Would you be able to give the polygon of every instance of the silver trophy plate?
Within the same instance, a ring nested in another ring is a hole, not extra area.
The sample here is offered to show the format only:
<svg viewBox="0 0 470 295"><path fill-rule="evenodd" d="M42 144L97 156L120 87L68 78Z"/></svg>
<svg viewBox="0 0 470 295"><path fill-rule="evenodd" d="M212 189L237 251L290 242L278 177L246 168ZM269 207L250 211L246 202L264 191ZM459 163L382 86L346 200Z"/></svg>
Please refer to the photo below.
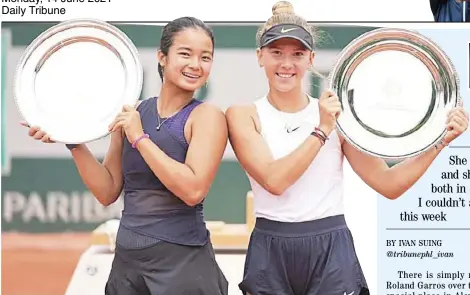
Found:
<svg viewBox="0 0 470 295"><path fill-rule="evenodd" d="M450 59L434 42L415 32L402 29L381 28L366 33L353 40L341 53L330 75L330 89L337 93L343 109L337 121L337 129L348 142L361 151L381 158L400 160L420 154L436 144L445 135L447 112L458 104L459 96L459 80L455 69Z"/></svg>
<svg viewBox="0 0 470 295"><path fill-rule="evenodd" d="M16 73L14 87L15 98L19 112L30 126L38 126L51 136L52 140L64 143L84 143L99 139L109 134L108 127L122 109L123 105L135 105L142 91L143 71L136 47L128 37L117 28L105 22L87 19L80 19L63 22L52 27L37 37L28 47L19 61Z"/></svg>

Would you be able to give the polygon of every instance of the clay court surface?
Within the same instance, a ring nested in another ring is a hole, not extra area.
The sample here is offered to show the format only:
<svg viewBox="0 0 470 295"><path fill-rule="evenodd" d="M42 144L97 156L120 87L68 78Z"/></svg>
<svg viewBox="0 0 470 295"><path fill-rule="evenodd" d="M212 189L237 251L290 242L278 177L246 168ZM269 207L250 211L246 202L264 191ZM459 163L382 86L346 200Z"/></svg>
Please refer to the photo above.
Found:
<svg viewBox="0 0 470 295"><path fill-rule="evenodd" d="M76 234L42 234L38 235L30 234L17 234L3 233L1 242L2 280L1 295L64 295L66 289L81 254L87 249L90 244L90 233Z"/></svg>

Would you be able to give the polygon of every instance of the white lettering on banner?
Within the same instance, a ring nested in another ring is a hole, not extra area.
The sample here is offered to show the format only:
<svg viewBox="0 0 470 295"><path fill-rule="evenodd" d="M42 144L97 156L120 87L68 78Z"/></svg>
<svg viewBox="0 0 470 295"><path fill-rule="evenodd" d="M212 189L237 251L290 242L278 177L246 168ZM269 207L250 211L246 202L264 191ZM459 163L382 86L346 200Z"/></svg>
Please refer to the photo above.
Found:
<svg viewBox="0 0 470 295"><path fill-rule="evenodd" d="M38 193L34 192L29 196L29 199L28 199L22 215L22 218L24 222L30 222L31 220L35 218L42 222L46 222L46 217L45 206L44 206L40 197Z"/></svg>
<svg viewBox="0 0 470 295"><path fill-rule="evenodd" d="M4 201L3 204L3 217L4 221L9 222L11 222L15 213L19 212L25 207L26 199L24 196L17 192L6 192L3 196Z"/></svg>
<svg viewBox="0 0 470 295"><path fill-rule="evenodd" d="M74 191L71 195L70 199L71 211L70 218L71 222L75 222L76 223L80 222L81 218L81 214L80 213L81 209L80 203L81 205L81 198L79 194L75 192Z"/></svg>
<svg viewBox="0 0 470 295"><path fill-rule="evenodd" d="M41 223L52 223L56 222L73 223L98 223L107 220L120 217L122 209L121 197L114 205L106 207L102 206L94 197L90 192L79 193L75 192L68 194L65 192L48 192L45 197L41 197L39 193L33 191L27 196L15 191L8 191L3 194L4 199L3 206L3 220L6 222L13 222L16 220L26 223L38 221Z"/></svg>
<svg viewBox="0 0 470 295"><path fill-rule="evenodd" d="M55 222L58 218L59 219L65 222L69 222L68 206L69 200L65 193L59 192L52 192L48 194L47 203L48 220L51 222ZM72 208L73 211L76 208Z"/></svg>

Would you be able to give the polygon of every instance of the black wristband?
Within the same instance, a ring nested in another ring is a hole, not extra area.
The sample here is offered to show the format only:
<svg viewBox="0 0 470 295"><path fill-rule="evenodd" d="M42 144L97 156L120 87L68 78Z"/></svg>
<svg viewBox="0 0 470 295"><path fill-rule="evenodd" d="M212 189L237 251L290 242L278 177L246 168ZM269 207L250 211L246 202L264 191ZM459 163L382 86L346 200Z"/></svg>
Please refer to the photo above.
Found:
<svg viewBox="0 0 470 295"><path fill-rule="evenodd" d="M70 150L71 151L80 145L78 144L65 144L66 148Z"/></svg>
<svg viewBox="0 0 470 295"><path fill-rule="evenodd" d="M318 134L319 132L325 141L329 139L325 132L319 128L317 127L315 127L315 130Z"/></svg>
<svg viewBox="0 0 470 295"><path fill-rule="evenodd" d="M314 130L311 134L311 136L313 136L319 139L322 146L325 144L325 138L323 137L324 136L315 131Z"/></svg>

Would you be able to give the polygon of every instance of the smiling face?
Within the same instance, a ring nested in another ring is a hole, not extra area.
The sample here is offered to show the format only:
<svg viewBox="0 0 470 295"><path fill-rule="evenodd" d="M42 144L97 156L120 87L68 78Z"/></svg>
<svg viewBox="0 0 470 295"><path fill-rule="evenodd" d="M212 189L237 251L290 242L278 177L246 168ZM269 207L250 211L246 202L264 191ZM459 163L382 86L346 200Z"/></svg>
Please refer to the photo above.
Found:
<svg viewBox="0 0 470 295"><path fill-rule="evenodd" d="M165 83L171 83L186 91L195 91L207 82L212 67L213 59L213 44L211 39L204 30L195 28L189 28L179 32L174 35L171 45L166 56L160 50L158 53L158 58L164 70L164 77Z"/></svg>
<svg viewBox="0 0 470 295"><path fill-rule="evenodd" d="M301 42L297 40L289 38L283 38L273 42L257 52L260 65L263 66L270 85L280 92L288 92L296 88L301 87L301 82L306 72L311 66L313 61L314 53L305 48Z"/></svg>

